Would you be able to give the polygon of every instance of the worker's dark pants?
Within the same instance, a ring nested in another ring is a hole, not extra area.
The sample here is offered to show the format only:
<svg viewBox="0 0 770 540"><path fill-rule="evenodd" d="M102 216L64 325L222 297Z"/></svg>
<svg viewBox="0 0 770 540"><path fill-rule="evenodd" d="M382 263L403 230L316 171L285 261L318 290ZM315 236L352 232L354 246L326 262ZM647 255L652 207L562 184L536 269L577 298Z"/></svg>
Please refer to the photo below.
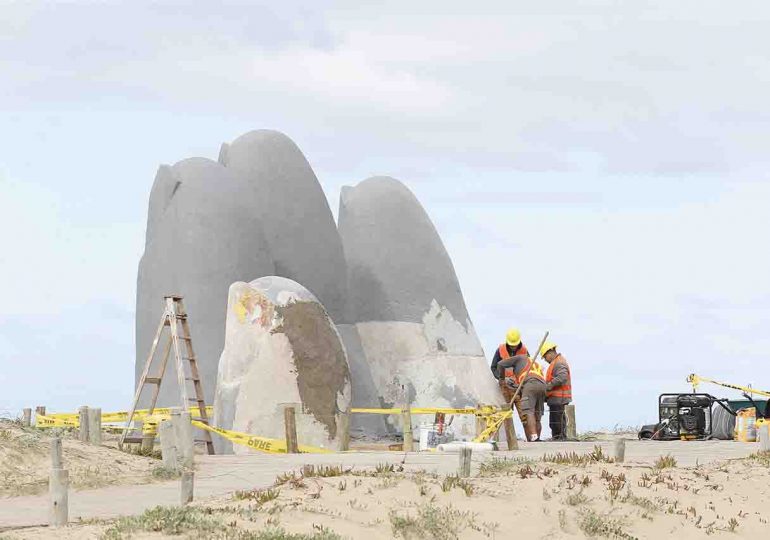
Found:
<svg viewBox="0 0 770 540"><path fill-rule="evenodd" d="M558 405L553 405L549 404L549 424L552 434L553 439L558 440L563 440L566 438L565 431L565 405L562 404Z"/></svg>

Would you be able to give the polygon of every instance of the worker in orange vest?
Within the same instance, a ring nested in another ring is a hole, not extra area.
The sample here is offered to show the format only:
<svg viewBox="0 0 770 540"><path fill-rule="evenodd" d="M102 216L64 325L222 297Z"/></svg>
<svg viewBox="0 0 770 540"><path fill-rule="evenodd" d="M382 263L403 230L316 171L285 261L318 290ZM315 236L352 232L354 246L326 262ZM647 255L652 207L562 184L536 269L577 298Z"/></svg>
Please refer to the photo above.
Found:
<svg viewBox="0 0 770 540"><path fill-rule="evenodd" d="M514 328L509 330L506 336L506 342L500 345L494 356L491 367L494 375L499 381L504 398L509 404L520 385L521 389L514 403L526 435L529 441L539 440L541 432L541 419L544 411L545 389L545 381L540 366L529 358L528 351L521 341L520 332Z"/></svg>
<svg viewBox="0 0 770 540"><path fill-rule="evenodd" d="M545 375L546 389L546 399L549 409L549 424L554 440L565 440L565 406L572 401L571 371L566 360L557 350L557 345L552 342L545 342L541 348L541 355L549 365Z"/></svg>

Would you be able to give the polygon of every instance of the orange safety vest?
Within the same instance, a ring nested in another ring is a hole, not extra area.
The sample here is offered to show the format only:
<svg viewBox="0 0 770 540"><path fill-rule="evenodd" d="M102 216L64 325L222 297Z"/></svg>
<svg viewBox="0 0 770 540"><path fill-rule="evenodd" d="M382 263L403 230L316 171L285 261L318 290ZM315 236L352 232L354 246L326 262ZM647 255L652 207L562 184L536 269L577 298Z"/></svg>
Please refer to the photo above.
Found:
<svg viewBox="0 0 770 540"><path fill-rule="evenodd" d="M546 393L546 397L550 397L566 399L572 400L571 374L569 366L564 358L559 353L552 363L550 363L546 373L546 377L545 379L547 383L552 381L554 368L559 363L563 363L567 367L568 377L567 382L562 385L554 387Z"/></svg>
<svg viewBox="0 0 770 540"><path fill-rule="evenodd" d="M532 376L544 380L542 370L539 364L533 363L531 359L528 359L528 364L520 374L528 373L528 376ZM512 367L510 368L505 368L503 375L504 377L513 379L516 384L521 384L521 380ZM504 342L498 349L501 360L506 360L512 358ZM517 352L517 356L525 355L529 356L528 349L522 344L521 348Z"/></svg>

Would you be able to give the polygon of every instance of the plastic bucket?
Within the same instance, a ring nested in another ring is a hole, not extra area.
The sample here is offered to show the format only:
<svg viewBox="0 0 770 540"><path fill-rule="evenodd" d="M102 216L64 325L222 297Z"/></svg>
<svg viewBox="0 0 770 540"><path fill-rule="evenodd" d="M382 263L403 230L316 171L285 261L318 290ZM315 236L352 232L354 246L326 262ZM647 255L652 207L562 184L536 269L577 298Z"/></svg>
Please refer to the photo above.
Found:
<svg viewBox="0 0 770 540"><path fill-rule="evenodd" d="M756 411L754 408L741 409L736 413L735 440L742 442L756 442L757 438Z"/></svg>

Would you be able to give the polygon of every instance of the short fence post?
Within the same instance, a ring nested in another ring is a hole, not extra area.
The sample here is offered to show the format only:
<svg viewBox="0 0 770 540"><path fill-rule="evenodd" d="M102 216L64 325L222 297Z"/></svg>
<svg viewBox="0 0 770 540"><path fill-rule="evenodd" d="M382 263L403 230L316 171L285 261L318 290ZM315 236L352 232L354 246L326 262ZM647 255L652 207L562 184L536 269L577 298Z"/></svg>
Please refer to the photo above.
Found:
<svg viewBox="0 0 770 540"><path fill-rule="evenodd" d="M45 416L46 414L46 407L44 406L36 406L35 413L35 424L37 427L38 423L37 417L40 416Z"/></svg>
<svg viewBox="0 0 770 540"><path fill-rule="evenodd" d="M759 452L770 452L770 424L766 423L758 427L757 432L759 444Z"/></svg>
<svg viewBox="0 0 770 540"><path fill-rule="evenodd" d="M174 426L172 421L165 420L160 423L158 429L160 440L162 459L164 468L173 471L178 471L180 463Z"/></svg>
<svg viewBox="0 0 770 540"><path fill-rule="evenodd" d="M58 436L51 439L50 455L51 457L51 469L63 469L62 454L62 444L61 440Z"/></svg>
<svg viewBox="0 0 770 540"><path fill-rule="evenodd" d="M478 438L486 428L486 422L484 418L480 414L480 405L476 405L475 428L475 434Z"/></svg>
<svg viewBox="0 0 770 540"><path fill-rule="evenodd" d="M177 444L176 444L178 455L181 460L183 467L192 469L194 448L192 426L190 412L182 412L181 409L174 408L171 413Z"/></svg>
<svg viewBox="0 0 770 540"><path fill-rule="evenodd" d="M142 436L141 445L141 449L146 452L151 452L154 448L154 442L156 434L155 427L143 422Z"/></svg>
<svg viewBox="0 0 770 540"><path fill-rule="evenodd" d="M87 443L89 439L88 406L82 406L78 408L79 430L79 441Z"/></svg>
<svg viewBox="0 0 770 540"><path fill-rule="evenodd" d="M190 470L186 470L182 472L180 487L180 501L183 506L193 501L194 483L194 473Z"/></svg>
<svg viewBox="0 0 770 540"><path fill-rule="evenodd" d="M471 469L471 465L472 449L469 447L461 447L459 455L459 463L458 476L462 478L470 477Z"/></svg>
<svg viewBox="0 0 770 540"><path fill-rule="evenodd" d="M615 441L614 452L614 459L616 463L623 463L625 458L625 453L626 443L625 439L619 439Z"/></svg>
<svg viewBox="0 0 770 540"><path fill-rule="evenodd" d="M101 445L102 440L101 425L101 408L88 408L88 430L89 442L93 445Z"/></svg>
<svg viewBox="0 0 770 540"><path fill-rule="evenodd" d="M403 443L403 449L405 452L409 452L413 451L413 439L411 419L411 408L408 397L406 397L402 408Z"/></svg>
<svg viewBox="0 0 770 540"><path fill-rule="evenodd" d="M51 455L52 467L49 478L49 495L50 499L49 520L49 525L53 527L65 526L68 521L68 489L69 479L68 470L62 468L62 447L60 438L56 437L51 441Z"/></svg>
<svg viewBox="0 0 770 540"><path fill-rule="evenodd" d="M510 416L504 420L503 424L506 438L507 448L509 450L518 450L518 443L512 416Z"/></svg>
<svg viewBox="0 0 770 540"><path fill-rule="evenodd" d="M566 405L564 410L566 418L565 435L567 440L577 440L577 432L575 418L575 406L571 404Z"/></svg>
<svg viewBox="0 0 770 540"><path fill-rule="evenodd" d="M22 425L25 427L30 427L31 425L32 409L30 408L24 408L22 412Z"/></svg>
<svg viewBox="0 0 770 540"><path fill-rule="evenodd" d="M299 453L296 425L295 407L291 406L286 406L284 410L285 436L286 440L286 449L287 453L295 454Z"/></svg>

